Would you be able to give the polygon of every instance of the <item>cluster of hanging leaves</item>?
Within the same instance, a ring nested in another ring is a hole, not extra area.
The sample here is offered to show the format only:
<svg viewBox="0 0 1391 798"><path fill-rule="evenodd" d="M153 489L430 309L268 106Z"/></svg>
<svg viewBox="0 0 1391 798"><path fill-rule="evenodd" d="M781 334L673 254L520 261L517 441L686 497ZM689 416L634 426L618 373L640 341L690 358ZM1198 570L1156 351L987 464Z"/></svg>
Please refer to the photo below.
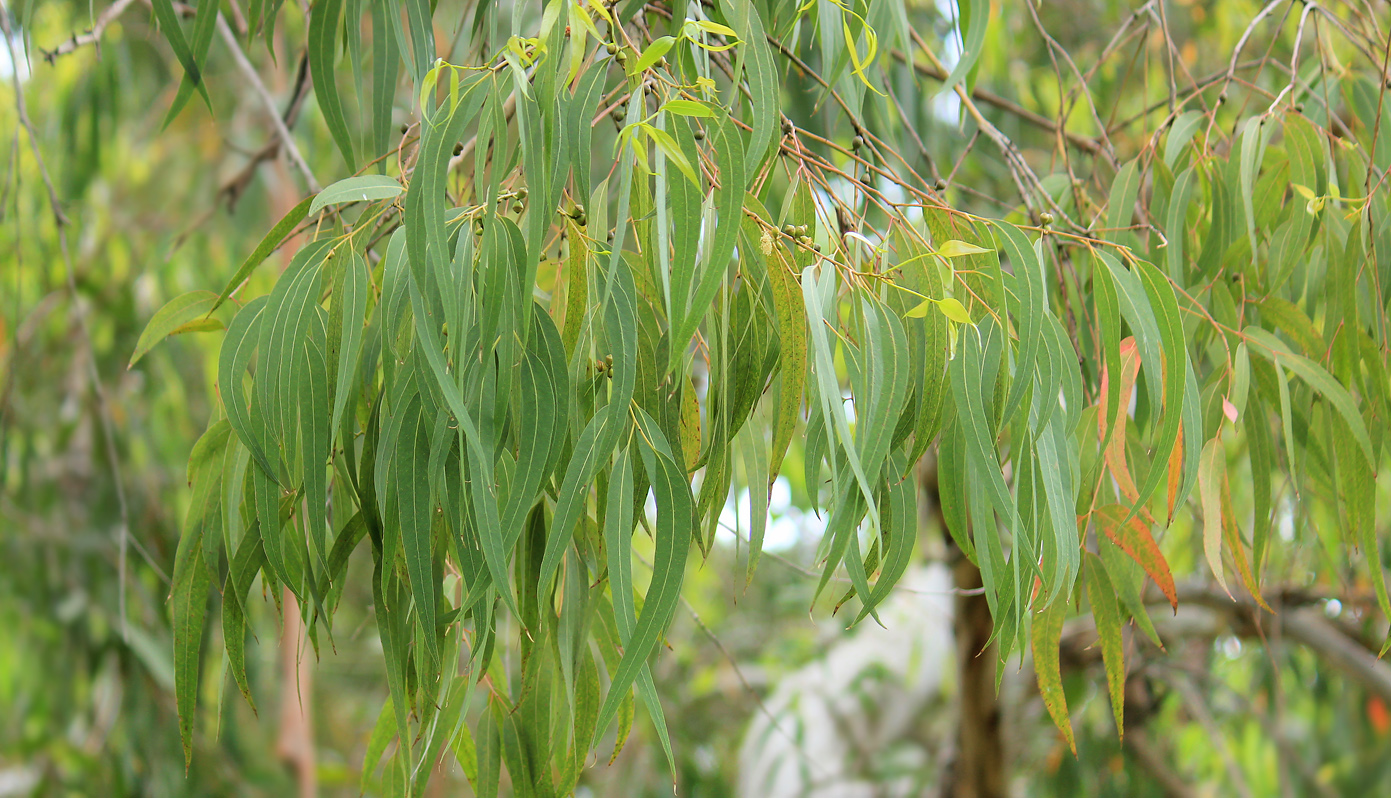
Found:
<svg viewBox="0 0 1391 798"><path fill-rule="evenodd" d="M460 66L438 59L428 3L321 0L310 11L308 60L323 117L350 170L364 151L377 160L292 210L220 292L180 296L156 316L137 355L170 333L226 328L217 373L222 408L190 457L193 498L175 567L173 597L179 714L189 750L207 595L218 591L230 669L248 699L243 643L252 582L297 595L318 646L328 637L350 554L366 545L391 697L370 741L365 779L395 740L382 782L403 793L421 789L442 746L450 745L479 794L496 794L502 767L521 794L567 795L607 734L622 747L640 701L672 757L650 666L677 608L688 557L708 553L733 483L751 487L748 578L759 560L768 491L795 434L801 434L806 484L829 521L818 551L821 595L837 576L849 577L852 622L871 617L911 561L918 522L913 466L936 443L944 517L953 539L982 572L1001 661L1031 645L1046 706L1072 742L1057 656L1063 619L1086 608L1098 627L1118 725L1124 676L1120 629L1130 622L1159 643L1141 597L1149 580L1177 607L1176 583L1160 547L1170 526L1200 517L1203 555L1224 590L1231 572L1257 601L1280 506L1301 525L1340 524L1349 550L1362 549L1382 609L1390 614L1373 518L1375 481L1391 408L1386 370L1391 218L1380 180L1391 161L1391 136L1379 130L1381 83L1315 65L1267 110L1217 124L1216 112L1177 106L1152 144L1113 172L1109 199L1086 205L1039 187L1005 218L989 220L956 211L861 121L884 108L881 42L913 51L901 3L783 5L742 0L641 11L641 2L551 1L531 27L476 7L477 60ZM822 100L845 116L842 143L824 147L778 111L787 68L804 69L796 41L824 75ZM168 0L153 3L196 90L212 26L200 5L187 44ZM234 297L250 273L292 233L313 230L267 297ZM989 19L989 3L975 0L959 9L964 52L945 85L968 87ZM355 76L363 124L353 124L334 78L340 43ZM394 143L395 90L404 64L418 121ZM591 157L593 128L611 118L619 129L612 156ZM252 2L251 28L269 34L280 6ZM1251 480L1251 506L1233 506L1229 472ZM650 562L633 554L634 536L649 538Z"/></svg>

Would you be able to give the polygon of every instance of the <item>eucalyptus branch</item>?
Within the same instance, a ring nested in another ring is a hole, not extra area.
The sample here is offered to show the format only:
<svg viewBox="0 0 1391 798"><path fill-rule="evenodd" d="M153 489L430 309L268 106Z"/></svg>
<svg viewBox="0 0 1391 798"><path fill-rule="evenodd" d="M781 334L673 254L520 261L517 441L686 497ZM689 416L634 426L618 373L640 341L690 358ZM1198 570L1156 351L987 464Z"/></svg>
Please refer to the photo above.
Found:
<svg viewBox="0 0 1391 798"><path fill-rule="evenodd" d="M39 48L44 60L50 64L55 63L57 58L74 52L86 46L96 46L99 50L102 37L108 25L128 9L135 0L116 0L99 15L90 29L80 34L75 34L68 40L49 50Z"/></svg>

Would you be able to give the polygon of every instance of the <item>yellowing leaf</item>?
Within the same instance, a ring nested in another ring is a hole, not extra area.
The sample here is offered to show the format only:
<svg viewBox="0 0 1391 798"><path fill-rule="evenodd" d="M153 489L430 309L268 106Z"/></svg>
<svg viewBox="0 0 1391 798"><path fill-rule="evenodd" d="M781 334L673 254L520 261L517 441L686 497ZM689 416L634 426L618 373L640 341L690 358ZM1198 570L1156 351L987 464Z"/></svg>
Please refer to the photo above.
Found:
<svg viewBox="0 0 1391 798"><path fill-rule="evenodd" d="M1227 585L1221 559L1222 525L1222 513L1220 487L1226 476L1225 449L1219 436L1206 443L1201 454L1198 475L1199 490L1204 517L1203 546L1206 559L1218 583L1230 597L1231 593Z"/></svg>
<svg viewBox="0 0 1391 798"><path fill-rule="evenodd" d="M1316 195L1314 191L1307 187L1293 182L1292 188L1306 200L1313 200Z"/></svg>
<svg viewBox="0 0 1391 798"><path fill-rule="evenodd" d="M738 34L733 29L721 24L704 20L696 20L694 25L704 31L715 34L725 36L732 40L738 40Z"/></svg>
<svg viewBox="0 0 1391 798"><path fill-rule="evenodd" d="M1051 718L1063 736L1072 752L1076 757L1076 746L1061 680L1059 650L1062 629L1068 606L1066 600L1058 599L1048 608L1034 616L1031 637L1034 665L1040 693Z"/></svg>
<svg viewBox="0 0 1391 798"><path fill-rule="evenodd" d="M1123 738L1123 714L1125 671L1122 634L1123 621L1115 590L1099 558L1095 554L1087 553L1085 562L1087 593L1100 642L1114 716L1119 736Z"/></svg>

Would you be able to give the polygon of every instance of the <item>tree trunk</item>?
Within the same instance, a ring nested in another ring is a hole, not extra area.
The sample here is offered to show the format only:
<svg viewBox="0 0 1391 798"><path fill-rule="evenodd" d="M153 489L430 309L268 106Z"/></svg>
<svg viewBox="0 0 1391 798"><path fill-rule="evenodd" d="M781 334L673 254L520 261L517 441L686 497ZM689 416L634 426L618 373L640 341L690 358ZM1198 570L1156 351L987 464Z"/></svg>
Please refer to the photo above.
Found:
<svg viewBox="0 0 1391 798"><path fill-rule="evenodd" d="M956 599L955 632L958 670L959 716L957 754L946 795L952 798L1003 798L1006 794L1006 763L1000 719L1000 708L995 688L996 653L994 643L987 646L992 630L992 623L986 598L982 595L958 595ZM982 586L980 571L956 547L952 546L954 584L960 590L976 589Z"/></svg>
<svg viewBox="0 0 1391 798"><path fill-rule="evenodd" d="M289 590L285 588L283 598L283 631L280 649L281 679L282 691L279 735L277 743L277 753L283 762L295 773L299 798L314 798L317 794L317 778L312 717L312 688L311 653L297 600Z"/></svg>
<svg viewBox="0 0 1391 798"><path fill-rule="evenodd" d="M952 566L954 587L959 591L955 601L954 637L957 655L959 718L955 754L944 776L940 791L942 798L1004 798L1006 794L1006 760L1001 729L1000 707L994 685L996 650L993 644L988 645L993 627L985 595L963 594L980 588L982 584L980 572L952 541L940 509L940 496L935 456L929 455L919 465L922 507L946 542L946 560Z"/></svg>

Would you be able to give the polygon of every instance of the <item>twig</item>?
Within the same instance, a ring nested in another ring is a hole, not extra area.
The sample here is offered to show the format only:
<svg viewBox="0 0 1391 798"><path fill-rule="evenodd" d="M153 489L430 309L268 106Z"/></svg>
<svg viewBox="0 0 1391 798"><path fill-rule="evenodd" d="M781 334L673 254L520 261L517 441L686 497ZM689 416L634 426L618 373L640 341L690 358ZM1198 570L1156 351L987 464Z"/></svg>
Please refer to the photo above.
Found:
<svg viewBox="0 0 1391 798"><path fill-rule="evenodd" d="M107 26L118 17L132 4L135 0L118 0L104 10L97 18L92 28L81 34L74 35L69 39L51 50L39 49L45 61L50 64L54 64L57 58L74 52L88 45L95 45L100 51L100 42Z"/></svg>
<svg viewBox="0 0 1391 798"><path fill-rule="evenodd" d="M261 99L272 121L289 158L302 175L309 191L316 193L320 191L321 187L300 152L274 100L261 80L255 68L246 57L235 35L219 11L217 22L218 32L230 50L238 67Z"/></svg>

